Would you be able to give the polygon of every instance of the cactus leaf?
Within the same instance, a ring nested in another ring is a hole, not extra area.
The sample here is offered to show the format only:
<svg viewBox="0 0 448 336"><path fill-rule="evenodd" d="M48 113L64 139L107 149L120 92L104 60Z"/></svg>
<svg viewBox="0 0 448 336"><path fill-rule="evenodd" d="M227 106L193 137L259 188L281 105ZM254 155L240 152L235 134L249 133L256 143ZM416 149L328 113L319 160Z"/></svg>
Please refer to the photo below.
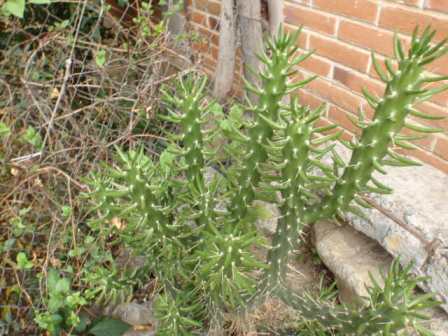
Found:
<svg viewBox="0 0 448 336"><path fill-rule="evenodd" d="M363 94L368 103L372 108L376 108L378 104L378 99L373 96L367 89L363 88L362 91Z"/></svg>
<svg viewBox="0 0 448 336"><path fill-rule="evenodd" d="M311 144L314 145L319 145L321 144L329 141L338 139L341 136L343 132L341 129L340 131L324 136L323 136L311 141Z"/></svg>
<svg viewBox="0 0 448 336"><path fill-rule="evenodd" d="M433 115L419 111L413 108L411 109L410 110L410 115L420 118L428 120L441 120L446 119L446 116L438 115Z"/></svg>
<svg viewBox="0 0 448 336"><path fill-rule="evenodd" d="M443 132L443 129L439 128L429 127L423 126L408 122L406 122L404 126L405 127L414 131L422 133L438 133Z"/></svg>
<svg viewBox="0 0 448 336"><path fill-rule="evenodd" d="M403 60L405 56L403 50L402 45L397 33L395 33L394 36L394 52L396 59L400 60L399 61Z"/></svg>
<svg viewBox="0 0 448 336"><path fill-rule="evenodd" d="M390 80L387 74L384 72L379 64L373 51L372 51L371 55L372 61L372 63L376 72L380 78L383 82L388 83Z"/></svg>

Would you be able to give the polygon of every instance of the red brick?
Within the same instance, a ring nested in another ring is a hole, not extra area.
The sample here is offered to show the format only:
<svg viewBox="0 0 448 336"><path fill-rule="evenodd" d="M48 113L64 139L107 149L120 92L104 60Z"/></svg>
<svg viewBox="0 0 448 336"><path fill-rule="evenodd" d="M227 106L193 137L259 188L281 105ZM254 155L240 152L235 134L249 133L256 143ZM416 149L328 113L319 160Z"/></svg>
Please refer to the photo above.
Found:
<svg viewBox="0 0 448 336"><path fill-rule="evenodd" d="M370 22L374 22L377 14L378 8L377 4L372 1L366 0L314 0L314 6L318 8L334 14L338 14L350 17L354 17L362 20Z"/></svg>
<svg viewBox="0 0 448 336"><path fill-rule="evenodd" d="M438 116L444 116L446 119L434 120L427 120L419 118L414 118L421 123L426 125L444 129L444 130L448 131L448 112L447 108L445 108L430 102L426 102L420 104L416 106L416 109L420 111L425 112L431 115Z"/></svg>
<svg viewBox="0 0 448 336"><path fill-rule="evenodd" d="M421 5L424 0L397 0L394 2L402 3L406 5L417 7L421 7Z"/></svg>
<svg viewBox="0 0 448 336"><path fill-rule="evenodd" d="M440 137L436 139L438 140L437 141L434 149L434 153L439 156L445 160L448 160L448 138L444 137Z"/></svg>
<svg viewBox="0 0 448 336"><path fill-rule="evenodd" d="M348 141L349 140L353 139L354 135L353 133L339 126L329 131L325 132L322 134L327 134L335 132L342 131L342 136L341 134L340 139ZM331 124L335 124L335 122L326 118L322 118L316 122L316 126L319 127L327 126Z"/></svg>
<svg viewBox="0 0 448 336"><path fill-rule="evenodd" d="M321 32L332 35L335 34L336 26L336 21L335 17L330 16L325 13L314 10L301 6L294 6L286 3L284 11L285 17L285 22L297 26L301 25L314 31Z"/></svg>
<svg viewBox="0 0 448 336"><path fill-rule="evenodd" d="M206 16L202 13L197 11L193 11L191 14L191 21L200 25L205 25L206 23Z"/></svg>
<svg viewBox="0 0 448 336"><path fill-rule="evenodd" d="M436 103L440 105L445 107L448 106L448 92L447 90L433 96L431 99L431 101ZM432 88L439 87L444 84L448 84L448 83L446 80L445 82L439 83L434 83L427 86L427 88Z"/></svg>
<svg viewBox="0 0 448 336"><path fill-rule="evenodd" d="M305 31L301 31L301 32L298 38L297 46L298 46L303 49L307 49L308 45L307 44L309 33ZM285 31L289 33L292 33L294 32L299 28L296 26L285 24Z"/></svg>
<svg viewBox="0 0 448 336"><path fill-rule="evenodd" d="M314 74L320 75L326 77L328 77L330 74L332 66L331 63L319 57L312 55L311 56L307 58L304 62L300 63L300 67L309 71L313 73Z"/></svg>
<svg viewBox="0 0 448 336"><path fill-rule="evenodd" d="M209 16L208 19L208 27L212 30L219 32L220 28L220 23L218 19L212 16Z"/></svg>
<svg viewBox="0 0 448 336"><path fill-rule="evenodd" d="M393 33L369 26L351 21L341 20L338 35L339 39L350 42L357 45L368 49L372 49L382 54L392 56L393 54Z"/></svg>
<svg viewBox="0 0 448 336"><path fill-rule="evenodd" d="M426 3L426 8L439 11L446 12L448 13L448 0L427 0Z"/></svg>
<svg viewBox="0 0 448 336"><path fill-rule="evenodd" d="M422 138L423 139L413 140L412 143L423 149L430 151L433 149L436 137L434 134L428 134L428 135ZM417 134L415 131L410 130L406 128L403 128L400 133L401 134L409 136L418 135L420 135L420 133ZM414 124L422 124L417 121L418 122L414 122Z"/></svg>
<svg viewBox="0 0 448 336"><path fill-rule="evenodd" d="M350 92L350 91L337 86L321 78L317 78L317 79L308 84L307 89L316 95L348 111L355 113L361 107L363 102L362 98Z"/></svg>
<svg viewBox="0 0 448 336"><path fill-rule="evenodd" d="M213 72L216 68L217 63L216 60L212 59L211 57L205 56L202 60L202 65L206 68Z"/></svg>
<svg viewBox="0 0 448 336"><path fill-rule="evenodd" d="M363 72L367 71L367 67L369 59L369 53L366 51L359 50L344 43L331 39L312 34L311 33L309 43L309 49L314 49L317 54L323 56L339 63Z"/></svg>
<svg viewBox="0 0 448 336"><path fill-rule="evenodd" d="M363 87L367 89L371 92L377 95L382 95L386 86L381 82L372 79L366 75L363 75L357 72L348 70L337 66L334 67L333 79L338 82L351 89L361 94Z"/></svg>
<svg viewBox="0 0 448 336"><path fill-rule="evenodd" d="M303 89L298 91L299 100L300 104L311 107L311 108L315 109L325 103L325 101Z"/></svg>
<svg viewBox="0 0 448 336"><path fill-rule="evenodd" d="M211 55L213 59L217 60L218 58L219 52L219 48L214 46L211 46Z"/></svg>
<svg viewBox="0 0 448 336"><path fill-rule="evenodd" d="M197 32L201 35L201 39L216 46L220 45L219 44L219 35L215 32L213 32L201 26L194 24L194 26L193 26Z"/></svg>
<svg viewBox="0 0 448 336"><path fill-rule="evenodd" d="M286 0L286 2L295 3L297 4L301 4L307 6L311 6L312 4L312 0Z"/></svg>
<svg viewBox="0 0 448 336"><path fill-rule="evenodd" d="M381 12L379 26L392 30L410 34L414 30L415 26L424 27L430 25L433 29L438 30L434 40L439 41L445 38L448 34L448 20L444 20L439 16L426 12L409 9L405 7L391 6L384 6Z"/></svg>
<svg viewBox="0 0 448 336"><path fill-rule="evenodd" d="M349 112L347 112L335 106L331 106L329 110L328 115L329 119L339 126L351 132L359 135L361 131L360 129L353 124L350 120L348 116ZM351 116L355 117L354 115Z"/></svg>
<svg viewBox="0 0 448 336"><path fill-rule="evenodd" d="M215 16L219 16L220 15L221 7L220 3L215 1L209 0L195 0L195 4L196 8L200 10Z"/></svg>
<svg viewBox="0 0 448 336"><path fill-rule="evenodd" d="M426 64L426 69L432 72L445 75L448 75L448 55L446 55L442 57L427 65Z"/></svg>
<svg viewBox="0 0 448 336"><path fill-rule="evenodd" d="M380 67L383 71L383 72L388 74L386 68L385 64L384 62L386 58L380 55L375 54L375 58ZM373 65L373 60L371 60L372 64L371 68L370 66L369 76L373 77L374 78L379 79L379 77ZM394 70L397 70L397 62L392 59L391 58L391 62L393 66Z"/></svg>
<svg viewBox="0 0 448 336"><path fill-rule="evenodd" d="M435 155L432 154L424 150L418 149L416 150L404 150L400 151L400 152L416 158L446 173L448 173L448 162Z"/></svg>
<svg viewBox="0 0 448 336"><path fill-rule="evenodd" d="M194 51L202 53L207 53L209 49L208 50L208 45L206 43L194 42L191 46Z"/></svg>

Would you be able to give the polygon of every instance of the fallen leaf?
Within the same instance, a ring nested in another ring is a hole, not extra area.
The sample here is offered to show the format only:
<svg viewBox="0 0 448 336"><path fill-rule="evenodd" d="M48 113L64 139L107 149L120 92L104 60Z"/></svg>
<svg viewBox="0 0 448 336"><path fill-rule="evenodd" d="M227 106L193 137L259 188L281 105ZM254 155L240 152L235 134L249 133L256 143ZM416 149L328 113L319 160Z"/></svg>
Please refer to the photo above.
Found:
<svg viewBox="0 0 448 336"><path fill-rule="evenodd" d="M124 224L122 220L121 219L117 217L113 217L111 221L111 224L117 228L118 230L122 230L124 228Z"/></svg>
<svg viewBox="0 0 448 336"><path fill-rule="evenodd" d="M61 266L61 261L58 259L54 257L51 257L50 259L50 263L53 267L58 268L62 267Z"/></svg>
<svg viewBox="0 0 448 336"><path fill-rule="evenodd" d="M51 99L55 99L58 98L60 93L58 89L56 87L54 88L53 89L51 93L50 96Z"/></svg>
<svg viewBox="0 0 448 336"><path fill-rule="evenodd" d="M42 187L43 185L42 180L38 177L34 179L34 185L38 187Z"/></svg>
<svg viewBox="0 0 448 336"><path fill-rule="evenodd" d="M14 176L18 176L20 172L19 169L15 168L17 167L12 167L10 170L11 175Z"/></svg>

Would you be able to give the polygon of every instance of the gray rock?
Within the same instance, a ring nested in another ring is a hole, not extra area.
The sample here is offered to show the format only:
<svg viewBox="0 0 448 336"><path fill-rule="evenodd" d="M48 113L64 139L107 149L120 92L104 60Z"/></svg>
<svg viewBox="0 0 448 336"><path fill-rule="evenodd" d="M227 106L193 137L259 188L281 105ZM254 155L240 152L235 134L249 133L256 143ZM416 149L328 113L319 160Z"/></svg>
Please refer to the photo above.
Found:
<svg viewBox="0 0 448 336"><path fill-rule="evenodd" d="M349 226L340 227L332 222L323 221L316 223L313 227L316 250L324 263L331 271L335 276L339 291L339 297L342 302L349 303L361 303L362 297L368 296L366 285L371 285L370 274L381 284L382 279L381 274L386 272L392 260L391 256L387 254L379 244L371 239L361 234Z"/></svg>
<svg viewBox="0 0 448 336"><path fill-rule="evenodd" d="M374 201L378 206L365 211L369 219L365 220L350 215L348 219L353 227L379 242L393 256L399 256L402 264L415 263L413 270L415 274L427 276L431 278L424 284L424 289L438 294L440 299L445 302L444 309L448 311L448 187L448 176L428 166L405 168L390 170L386 176L381 177L381 181L394 189L393 195L374 196Z"/></svg>
<svg viewBox="0 0 448 336"><path fill-rule="evenodd" d="M130 330L123 334L123 336L154 336L156 335L156 331L152 330Z"/></svg>
<svg viewBox="0 0 448 336"><path fill-rule="evenodd" d="M418 167L399 168L389 167L386 175L377 175L377 179L394 190L393 195L373 195L369 196L376 206L371 209L365 210L368 220L349 215L347 220L354 228L380 243L393 257L400 257L401 264L406 265L414 261L413 273L417 275L429 276L429 280L422 286L424 290L436 293L440 300L444 302L443 308L448 312L448 189L448 176L432 167L425 165ZM342 147L338 147L338 152L346 161L349 156L348 151Z"/></svg>
<svg viewBox="0 0 448 336"><path fill-rule="evenodd" d="M124 322L134 326L149 325L155 325L156 323L153 313L151 303L140 304L138 303L133 302L129 303L124 303L120 304L114 308L111 314L112 317L122 320Z"/></svg>
<svg viewBox="0 0 448 336"><path fill-rule="evenodd" d="M256 222L256 227L262 231L265 235L271 236L274 234L276 229L278 218L280 216L280 212L277 205L261 201L255 201L254 206L259 208L259 213L261 214L261 218L258 218Z"/></svg>
<svg viewBox="0 0 448 336"><path fill-rule="evenodd" d="M392 257L375 241L358 232L349 226L339 226L331 222L319 222L314 225L313 229L316 249L322 260L326 265L335 275L339 291L339 297L342 302L353 304L354 303L362 303L367 293L366 288L372 286L372 282L369 273L374 277L378 283L382 279L381 274L387 271L392 261ZM448 336L448 318L446 314L440 310L433 309L426 312L430 319L424 326L431 329L436 336Z"/></svg>

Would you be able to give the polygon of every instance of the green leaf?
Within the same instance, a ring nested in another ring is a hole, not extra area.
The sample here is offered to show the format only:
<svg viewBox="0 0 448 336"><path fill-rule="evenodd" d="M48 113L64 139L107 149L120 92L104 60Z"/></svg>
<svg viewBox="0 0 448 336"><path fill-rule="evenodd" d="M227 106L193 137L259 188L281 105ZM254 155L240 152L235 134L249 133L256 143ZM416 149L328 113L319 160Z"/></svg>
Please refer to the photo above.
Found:
<svg viewBox="0 0 448 336"><path fill-rule="evenodd" d="M5 4L3 5L3 9L8 13L20 18L23 18L24 13L25 9L25 0L7 0Z"/></svg>
<svg viewBox="0 0 448 336"><path fill-rule="evenodd" d="M51 0L27 0L30 2L28 3L37 4L50 4L51 2Z"/></svg>
<svg viewBox="0 0 448 336"><path fill-rule="evenodd" d="M10 129L5 123L1 122L0 123L0 139L6 137L8 137L11 133Z"/></svg>
<svg viewBox="0 0 448 336"><path fill-rule="evenodd" d="M121 7L125 7L123 6L129 5L129 1L127 0L118 0L118 5Z"/></svg>
<svg viewBox="0 0 448 336"><path fill-rule="evenodd" d="M96 336L121 336L130 329L130 325L118 320L107 318L101 320L97 323L89 330L89 334Z"/></svg>
<svg viewBox="0 0 448 336"><path fill-rule="evenodd" d="M47 284L49 291L54 291L56 287L57 283L59 279L59 275L58 271L52 268L50 268L48 272L47 279Z"/></svg>
<svg viewBox="0 0 448 336"><path fill-rule="evenodd" d="M36 129L31 126L29 126L26 131L22 136L21 139L25 142L29 143L30 144L35 148L39 150L43 149L42 148L42 140L41 136Z"/></svg>
<svg viewBox="0 0 448 336"><path fill-rule="evenodd" d="M60 308L64 305L64 300L63 295L57 294L50 294L50 297L48 301L47 307L49 312L53 313L57 313Z"/></svg>
<svg viewBox="0 0 448 336"><path fill-rule="evenodd" d="M55 291L61 293L68 293L70 290L70 281L66 278L62 278L58 280L56 284Z"/></svg>
<svg viewBox="0 0 448 336"><path fill-rule="evenodd" d="M28 259L25 253L23 252L19 252L16 257L17 265L18 269L23 270L27 269L31 269L33 266L32 262L28 260Z"/></svg>
<svg viewBox="0 0 448 336"><path fill-rule="evenodd" d="M103 49L101 49L97 51L95 59L97 65L102 68L105 65L106 61L106 51Z"/></svg>
<svg viewBox="0 0 448 336"><path fill-rule="evenodd" d="M69 206L65 205L63 206L62 207L62 215L64 219L66 219L70 217L72 213L72 208Z"/></svg>

